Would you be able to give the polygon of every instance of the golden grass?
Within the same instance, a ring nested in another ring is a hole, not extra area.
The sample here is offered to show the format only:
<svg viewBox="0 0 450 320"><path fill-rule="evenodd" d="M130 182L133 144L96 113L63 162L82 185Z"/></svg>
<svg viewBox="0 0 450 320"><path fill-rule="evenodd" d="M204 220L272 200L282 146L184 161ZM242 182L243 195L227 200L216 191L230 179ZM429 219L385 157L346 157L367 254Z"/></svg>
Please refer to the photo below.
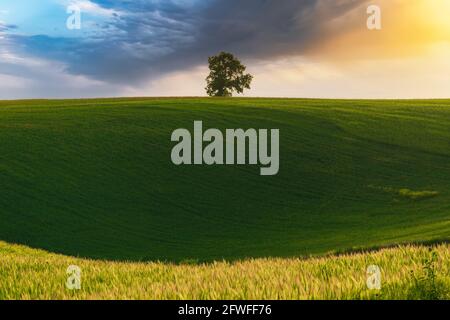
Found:
<svg viewBox="0 0 450 320"><path fill-rule="evenodd" d="M418 246L404 246L365 253L349 254L340 256L305 259L260 259L236 262L220 262L198 265L178 265L162 263L143 263L95 261L64 256L16 245L0 242L0 299L290 299L448 299L450 284L450 252L448 243L432 247ZM78 265L82 271L82 289L73 291L68 290L65 285L67 277L66 270L69 265ZM369 290L366 286L366 270L369 265L378 265L382 271L382 290Z"/></svg>

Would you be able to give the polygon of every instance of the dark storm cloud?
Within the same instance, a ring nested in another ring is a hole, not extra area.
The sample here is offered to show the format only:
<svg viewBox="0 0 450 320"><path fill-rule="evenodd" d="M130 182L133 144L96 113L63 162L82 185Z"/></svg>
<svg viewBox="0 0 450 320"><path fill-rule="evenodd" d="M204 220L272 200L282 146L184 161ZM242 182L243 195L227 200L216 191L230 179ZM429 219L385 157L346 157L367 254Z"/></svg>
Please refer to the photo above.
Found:
<svg viewBox="0 0 450 320"><path fill-rule="evenodd" d="M48 36L18 37L27 52L66 63L70 73L86 75L92 78L112 83L133 84L175 70L181 70L206 63L207 57L222 50L231 51L243 58L269 59L278 56L302 53L327 37L324 26L331 21L366 1L362 0L231 0L193 1L184 0L144 1L105 1L92 1L105 8L112 9L118 12L101 28L96 36L72 39L62 38L52 38Z"/></svg>

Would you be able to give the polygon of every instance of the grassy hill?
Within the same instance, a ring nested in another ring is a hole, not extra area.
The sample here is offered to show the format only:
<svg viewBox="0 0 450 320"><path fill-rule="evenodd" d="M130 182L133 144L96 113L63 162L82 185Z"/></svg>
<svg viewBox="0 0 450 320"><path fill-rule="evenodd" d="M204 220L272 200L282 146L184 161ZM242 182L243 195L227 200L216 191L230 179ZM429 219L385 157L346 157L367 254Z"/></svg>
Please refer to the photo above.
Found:
<svg viewBox="0 0 450 320"><path fill-rule="evenodd" d="M122 260L157 260L180 261L191 259L202 261L266 257L287 257L319 254L353 248L380 246L404 242L441 240L450 239L450 100L422 101L380 101L268 99L129 99L38 101L0 101L0 240L73 256L97 259ZM174 166L170 160L172 130L179 128L192 129L194 120L201 120L206 128L280 128L280 173L276 176L259 176L259 166Z"/></svg>
<svg viewBox="0 0 450 320"><path fill-rule="evenodd" d="M311 299L450 299L450 252L448 244L431 247L413 246L404 246L377 251L331 257L323 257L304 260L300 259L262 259L194 265L147 262L143 263L135 262L131 263L88 260L53 254L43 251L15 245L10 245L0 241L0 300L5 299L257 299L286 299L290 300ZM66 271L69 265L75 265L81 268L81 290L66 290L67 275ZM381 273L381 290L369 290L366 285L367 277L366 271L369 265L378 265Z"/></svg>

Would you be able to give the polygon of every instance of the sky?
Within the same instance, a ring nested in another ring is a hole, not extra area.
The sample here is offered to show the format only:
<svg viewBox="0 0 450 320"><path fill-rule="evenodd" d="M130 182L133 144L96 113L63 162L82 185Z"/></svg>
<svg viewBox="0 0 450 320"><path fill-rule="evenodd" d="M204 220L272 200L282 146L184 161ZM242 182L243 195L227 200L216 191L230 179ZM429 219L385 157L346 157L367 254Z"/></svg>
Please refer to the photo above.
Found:
<svg viewBox="0 0 450 320"><path fill-rule="evenodd" d="M243 96L276 97L348 98L450 98L450 0L141 0L0 0L0 99L109 97L124 96L205 96L205 79L208 73L207 58L221 51L230 51L240 58L254 78L251 90L245 92ZM380 8L380 29L369 30L367 20L373 19L373 12L367 10L372 4ZM80 29L73 27L74 8L80 11Z"/></svg>

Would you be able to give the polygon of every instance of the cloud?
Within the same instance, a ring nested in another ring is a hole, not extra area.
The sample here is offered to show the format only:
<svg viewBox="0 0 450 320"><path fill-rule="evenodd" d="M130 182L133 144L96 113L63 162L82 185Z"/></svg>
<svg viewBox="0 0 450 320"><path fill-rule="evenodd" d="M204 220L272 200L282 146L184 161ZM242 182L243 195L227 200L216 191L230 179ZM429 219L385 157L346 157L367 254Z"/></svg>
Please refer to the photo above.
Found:
<svg viewBox="0 0 450 320"><path fill-rule="evenodd" d="M17 26L12 24L6 24L5 22L1 21L0 22L0 34L9 31L16 29L17 29Z"/></svg>
<svg viewBox="0 0 450 320"><path fill-rule="evenodd" d="M417 55L426 49L429 44L450 39L447 15L438 16L441 7L437 6L433 12L429 0L419 0L413 3L407 0L377 0L383 11L383 30L379 32L368 32L366 25L368 0L147 0L53 0L64 6L72 2L82 7L83 30L72 37L48 34L28 35L9 32L17 26L0 24L0 38L7 38L16 57L27 57L28 61L46 61L55 65L58 75L67 80L71 76L80 80L76 83L91 83L102 92L125 92L136 93L159 90L169 94L170 84L187 82L190 75L198 88L189 92L202 92L207 57L223 50L235 53L259 74L257 78L270 80L271 75L293 85L318 73L333 79L343 71L339 64L372 61ZM92 20L90 16L101 16L105 19ZM49 83L57 79L57 75L47 75L52 79ZM300 76L293 76L289 69L296 71ZM70 92L76 92L70 81ZM31 72L30 77L37 77L36 73ZM171 88L176 92L186 92ZM53 92L51 87L46 92Z"/></svg>
<svg viewBox="0 0 450 320"><path fill-rule="evenodd" d="M8 38L0 38L0 97L3 99L26 98L54 98L77 97L81 96L88 97L92 97L111 96L113 91L120 95L123 88L119 87L80 75L73 75L66 72L67 66L61 62L38 58L34 56L19 54L15 52Z"/></svg>
<svg viewBox="0 0 450 320"><path fill-rule="evenodd" d="M118 12L111 21L101 26L102 33L87 38L69 39L59 37L41 36L25 37L17 36L15 40L29 53L63 62L67 65L67 72L117 84L138 84L166 73L192 68L205 63L208 56L222 50L232 51L245 59L269 59L274 57L297 54L301 54L328 36L327 24L366 1L360 0L246 0L182 1L178 0L96 1L77 1L89 9L109 13Z"/></svg>
<svg viewBox="0 0 450 320"><path fill-rule="evenodd" d="M98 4L89 0L59 0L60 4L64 6L65 7L72 6L70 5L75 6L79 8L83 13L87 13L93 15L100 16L104 16L108 17L116 15L120 13L119 11L113 9L105 8Z"/></svg>

